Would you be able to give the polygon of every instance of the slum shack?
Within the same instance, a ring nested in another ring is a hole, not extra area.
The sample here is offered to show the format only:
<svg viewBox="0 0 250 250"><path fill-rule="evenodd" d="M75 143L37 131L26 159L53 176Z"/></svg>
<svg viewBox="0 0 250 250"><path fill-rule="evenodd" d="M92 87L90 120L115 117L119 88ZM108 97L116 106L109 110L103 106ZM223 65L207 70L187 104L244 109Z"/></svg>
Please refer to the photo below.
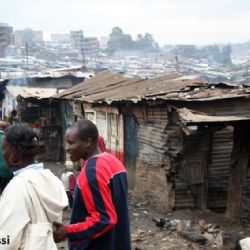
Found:
<svg viewBox="0 0 250 250"><path fill-rule="evenodd" d="M65 152L63 146L64 135L66 129L74 120L72 109L72 106L62 102L58 103L51 100L52 96L67 88L71 87L85 80L89 75L76 69L75 70L68 68L66 72L60 71L51 71L46 73L5 79L0 82L0 90L1 116L2 120L7 120L11 122L26 122L32 127L36 129L40 137L41 150L39 156L41 160L48 161L57 161L65 159Z"/></svg>
<svg viewBox="0 0 250 250"><path fill-rule="evenodd" d="M249 125L250 117L250 88L246 86L236 86L224 84L209 84L194 76L186 76L175 73L151 79L129 78L122 75L104 71L82 84L77 85L55 96L56 99L75 103L81 116L94 121L105 140L108 150L124 162L128 170L129 184L137 194L143 196L160 211L166 212L172 209L190 208L195 209L208 209L224 213L231 219L246 219L249 212L250 170L249 161L250 147Z"/></svg>
<svg viewBox="0 0 250 250"><path fill-rule="evenodd" d="M3 114L7 116L11 116L15 110L17 114L13 118L15 122L23 122L28 123L31 127L35 129L39 136L40 140L40 146L39 159L43 161L61 161L65 159L65 154L63 146L63 139L66 128L67 129L68 125L72 123L74 119L71 105L68 105L62 102L53 102L50 98L59 92L54 88L38 88L15 86L7 86L6 88L5 97L2 102Z"/></svg>

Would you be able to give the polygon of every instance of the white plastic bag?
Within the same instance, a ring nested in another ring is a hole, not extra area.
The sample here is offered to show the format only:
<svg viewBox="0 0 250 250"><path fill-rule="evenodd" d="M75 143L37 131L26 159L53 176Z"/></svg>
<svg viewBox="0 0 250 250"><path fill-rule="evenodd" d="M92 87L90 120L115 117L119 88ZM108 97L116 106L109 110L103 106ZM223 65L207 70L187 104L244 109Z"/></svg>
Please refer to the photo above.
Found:
<svg viewBox="0 0 250 250"><path fill-rule="evenodd" d="M240 245L242 249L243 250L250 250L250 237L246 237L248 238L245 238L239 241Z"/></svg>

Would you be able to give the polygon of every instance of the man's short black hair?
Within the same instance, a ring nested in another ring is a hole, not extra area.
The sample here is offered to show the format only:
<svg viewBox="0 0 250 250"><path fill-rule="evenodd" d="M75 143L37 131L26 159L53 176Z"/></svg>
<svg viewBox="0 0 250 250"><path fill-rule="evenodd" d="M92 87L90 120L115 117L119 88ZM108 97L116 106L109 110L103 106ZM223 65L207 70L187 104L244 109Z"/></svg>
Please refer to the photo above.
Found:
<svg viewBox="0 0 250 250"><path fill-rule="evenodd" d="M78 120L74 125L73 123L72 127L76 127L81 140L84 140L89 138L92 139L93 142L97 142L98 136L98 130L95 124L91 121L86 119L81 119L83 120Z"/></svg>
<svg viewBox="0 0 250 250"><path fill-rule="evenodd" d="M8 127L5 131L5 136L7 141L16 151L19 155L25 159L33 159L37 153L38 151L38 141L39 139L37 133L31 128L26 124L22 123L19 123Z"/></svg>

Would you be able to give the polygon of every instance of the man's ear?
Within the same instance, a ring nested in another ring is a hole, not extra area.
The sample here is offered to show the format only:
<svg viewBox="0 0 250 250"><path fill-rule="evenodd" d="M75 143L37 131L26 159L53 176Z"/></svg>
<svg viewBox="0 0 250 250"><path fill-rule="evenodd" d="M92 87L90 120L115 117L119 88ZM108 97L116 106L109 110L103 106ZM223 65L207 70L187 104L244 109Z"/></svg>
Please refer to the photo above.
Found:
<svg viewBox="0 0 250 250"><path fill-rule="evenodd" d="M21 162L21 158L20 157L15 150L12 150L10 153L9 162L11 166L16 167L20 166Z"/></svg>
<svg viewBox="0 0 250 250"><path fill-rule="evenodd" d="M84 142L85 143L85 147L90 147L92 143L92 139L91 138L87 138Z"/></svg>

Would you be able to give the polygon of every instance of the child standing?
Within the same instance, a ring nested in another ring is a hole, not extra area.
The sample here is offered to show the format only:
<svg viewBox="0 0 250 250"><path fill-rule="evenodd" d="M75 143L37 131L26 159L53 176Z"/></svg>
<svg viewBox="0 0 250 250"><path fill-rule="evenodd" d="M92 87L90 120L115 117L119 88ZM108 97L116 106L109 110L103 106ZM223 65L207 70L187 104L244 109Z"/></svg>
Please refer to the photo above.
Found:
<svg viewBox="0 0 250 250"><path fill-rule="evenodd" d="M64 170L61 177L61 180L65 188L65 190L67 194L69 202L70 208L72 208L73 200L73 195L74 189L76 182L76 177L74 173L73 163L70 161L66 161L64 165Z"/></svg>

